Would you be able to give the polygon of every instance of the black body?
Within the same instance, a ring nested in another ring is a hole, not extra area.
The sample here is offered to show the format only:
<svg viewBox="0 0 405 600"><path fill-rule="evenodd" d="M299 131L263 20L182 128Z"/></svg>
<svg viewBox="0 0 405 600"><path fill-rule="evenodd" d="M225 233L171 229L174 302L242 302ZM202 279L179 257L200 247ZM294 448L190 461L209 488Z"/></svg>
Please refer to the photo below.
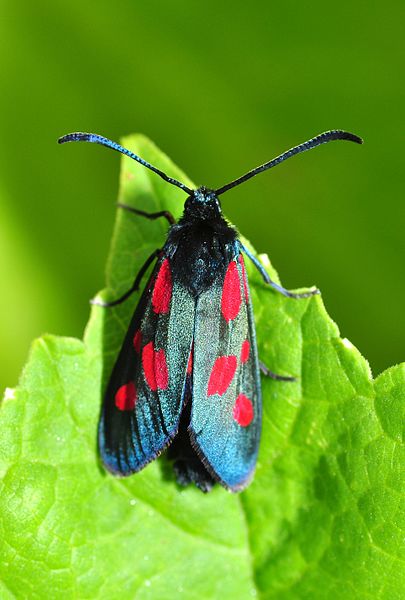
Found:
<svg viewBox="0 0 405 600"><path fill-rule="evenodd" d="M229 225L222 215L220 202L213 191L202 187L186 200L183 215L177 224L171 226L162 254L171 259L173 267L173 275L180 284L188 288L192 294L196 297L211 286L216 278L223 280L227 268L230 262L239 254L238 235L235 229Z"/></svg>

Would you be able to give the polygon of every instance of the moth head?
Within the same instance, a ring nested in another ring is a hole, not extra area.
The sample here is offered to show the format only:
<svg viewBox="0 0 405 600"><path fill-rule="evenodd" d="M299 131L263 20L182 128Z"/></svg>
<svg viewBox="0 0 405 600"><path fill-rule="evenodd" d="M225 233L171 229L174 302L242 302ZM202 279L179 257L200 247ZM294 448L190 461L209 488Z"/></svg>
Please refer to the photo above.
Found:
<svg viewBox="0 0 405 600"><path fill-rule="evenodd" d="M222 211L220 202L214 191L206 188L202 186L192 192L186 200L184 207L184 216L187 218L202 220L210 220L218 218L221 214Z"/></svg>

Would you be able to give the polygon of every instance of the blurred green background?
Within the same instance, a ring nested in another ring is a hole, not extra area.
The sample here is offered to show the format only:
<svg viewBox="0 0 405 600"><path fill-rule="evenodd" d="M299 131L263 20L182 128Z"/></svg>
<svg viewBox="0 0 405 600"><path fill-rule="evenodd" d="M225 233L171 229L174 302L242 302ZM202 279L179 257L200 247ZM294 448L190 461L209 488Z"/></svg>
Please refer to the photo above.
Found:
<svg viewBox="0 0 405 600"><path fill-rule="evenodd" d="M35 2L2 0L0 24L0 167L0 263L1 297L0 326L0 385L15 385L32 339L44 332L81 336L89 313L88 301L104 284L104 269L115 213L119 157L107 149L85 145L57 146L58 135L77 130L98 132L116 140L128 133L143 132L152 139L199 184L218 187L293 145L329 128L346 128L366 138L364 147L339 141L300 156L224 196L223 209L260 252L267 252L287 287L319 285L328 310L348 338L369 358L374 373L405 358L403 335L405 321L404 212L401 176L404 101L402 40L403 2L393 2L255 2L181 1L140 3L128 0L88 2L39 0Z"/></svg>

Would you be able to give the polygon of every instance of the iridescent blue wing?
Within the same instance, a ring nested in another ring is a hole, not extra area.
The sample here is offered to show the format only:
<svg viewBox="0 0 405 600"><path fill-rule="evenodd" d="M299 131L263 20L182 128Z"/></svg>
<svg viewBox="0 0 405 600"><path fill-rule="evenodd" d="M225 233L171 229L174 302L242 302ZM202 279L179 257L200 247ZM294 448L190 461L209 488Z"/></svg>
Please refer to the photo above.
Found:
<svg viewBox="0 0 405 600"><path fill-rule="evenodd" d="M192 443L208 471L228 489L238 491L244 488L252 478L256 462L261 432L261 398L260 377L253 314L242 254L229 263L224 280L216 281L210 289L199 296L197 300L195 318L193 378L192 385L192 410L189 430Z"/></svg>
<svg viewBox="0 0 405 600"><path fill-rule="evenodd" d="M171 441L177 432L183 404L187 368L193 336L195 301L184 287L173 281L170 260L161 256L138 304L111 376L106 392L99 425L99 447L102 460L106 468L115 474L124 476L140 470L158 455Z"/></svg>

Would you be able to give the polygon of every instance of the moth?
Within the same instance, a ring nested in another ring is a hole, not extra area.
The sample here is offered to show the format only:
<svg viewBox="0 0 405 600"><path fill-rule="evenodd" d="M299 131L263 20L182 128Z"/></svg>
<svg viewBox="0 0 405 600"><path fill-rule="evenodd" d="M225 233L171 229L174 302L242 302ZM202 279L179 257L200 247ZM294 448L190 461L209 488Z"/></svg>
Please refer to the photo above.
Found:
<svg viewBox="0 0 405 600"><path fill-rule="evenodd" d="M320 292L316 288L304 293L292 292L271 280L263 265L241 241L237 231L224 219L219 198L227 191L297 154L333 140L346 140L362 144L361 138L344 130L331 130L323 133L291 149L216 190L203 187L192 189L166 174L119 144L97 134L80 132L68 134L59 139L59 143L84 141L102 145L128 156L155 173L169 184L176 186L187 195L182 216L178 222L166 211L151 213L122 204L121 208L149 219L165 218L170 225L166 242L149 257L135 278L133 285L124 295L112 302L95 301L102 306L115 306L127 299L139 286L150 265L154 265L131 321L108 384L99 422L99 450L104 467L116 476L127 476L139 471L168 448L178 482L183 485L194 483L204 492L208 492L216 481L232 492L242 491L252 479L258 455L262 421L261 374L283 381L294 381L293 377L275 374L259 360L252 303L245 267L245 258L251 261L263 277L264 282L283 295L293 299L306 298Z"/></svg>

